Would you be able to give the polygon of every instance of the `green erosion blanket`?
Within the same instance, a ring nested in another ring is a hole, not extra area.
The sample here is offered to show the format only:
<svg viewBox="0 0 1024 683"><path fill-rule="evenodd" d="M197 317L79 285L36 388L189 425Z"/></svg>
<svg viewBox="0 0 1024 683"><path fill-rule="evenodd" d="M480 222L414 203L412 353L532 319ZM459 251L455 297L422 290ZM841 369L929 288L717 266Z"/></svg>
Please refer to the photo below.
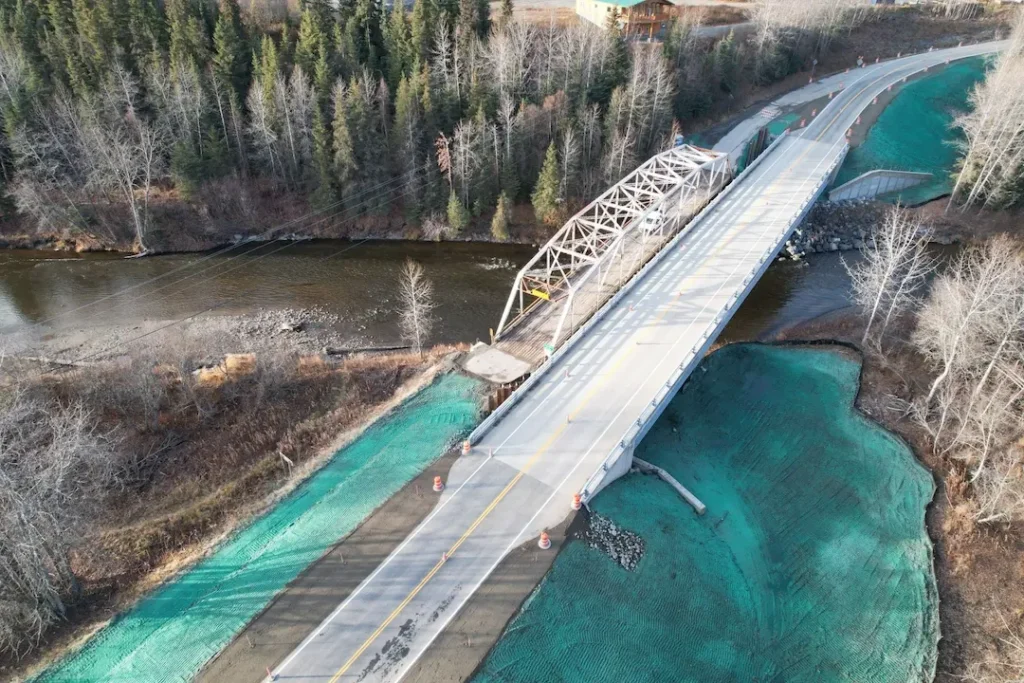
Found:
<svg viewBox="0 0 1024 683"><path fill-rule="evenodd" d="M666 469L708 506L705 516L697 516L669 485L652 476L631 473L596 496L592 510L644 538L645 553L633 573L581 541L571 541L484 663L476 682L715 682L900 683L933 680L939 632L936 587L923 514L934 492L933 480L906 445L852 408L858 385L859 363L834 350L735 344L707 357L639 447L636 455Z"/></svg>
<svg viewBox="0 0 1024 683"><path fill-rule="evenodd" d="M447 373L368 428L359 438L333 455L330 462L269 511L231 537L211 555L162 586L95 636L82 649L45 671L37 680L46 683L157 683L189 681L215 655L293 579L362 522L372 512L476 424L478 416L477 381Z"/></svg>

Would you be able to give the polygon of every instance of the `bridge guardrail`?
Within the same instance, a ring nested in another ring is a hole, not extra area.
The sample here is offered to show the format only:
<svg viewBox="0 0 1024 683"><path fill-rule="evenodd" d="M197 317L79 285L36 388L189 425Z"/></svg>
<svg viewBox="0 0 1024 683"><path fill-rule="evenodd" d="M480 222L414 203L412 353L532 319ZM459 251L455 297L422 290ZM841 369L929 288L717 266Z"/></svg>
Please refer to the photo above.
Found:
<svg viewBox="0 0 1024 683"><path fill-rule="evenodd" d="M694 360L705 353L717 336L717 332L728 323L738 306L746 297L761 274L770 264L773 257L803 219L827 184L827 180L844 160L849 147L843 140L843 150L829 166L824 173L817 177L818 189L811 198L805 199L771 246L766 249L753 269L743 280L744 289L731 295L724 311L720 312L701 335L701 341L695 345L665 383L645 410L603 461L600 467L587 481L581 493L582 501L587 502L596 494L595 487L609 470L611 464L626 451L635 448L667 406L668 398L676 393L696 366L690 367Z"/></svg>
<svg viewBox="0 0 1024 683"><path fill-rule="evenodd" d="M635 286L684 238L690 233L695 225L702 220L754 169L787 137L787 130L762 152L758 158L739 174L714 198L699 212L668 242L603 305L547 359L524 382L469 435L468 440L474 445L527 394L536 384L540 382L577 343L616 306L619 301Z"/></svg>

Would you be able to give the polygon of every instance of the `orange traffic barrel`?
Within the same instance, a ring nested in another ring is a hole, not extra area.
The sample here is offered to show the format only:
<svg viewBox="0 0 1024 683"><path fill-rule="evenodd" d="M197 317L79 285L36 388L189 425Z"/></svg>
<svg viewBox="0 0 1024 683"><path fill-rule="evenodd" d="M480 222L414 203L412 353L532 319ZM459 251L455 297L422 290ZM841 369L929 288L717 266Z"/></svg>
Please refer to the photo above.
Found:
<svg viewBox="0 0 1024 683"><path fill-rule="evenodd" d="M436 492L440 492L444 490L444 485L440 476L434 476L433 489Z"/></svg>
<svg viewBox="0 0 1024 683"><path fill-rule="evenodd" d="M547 532L541 532L540 537L538 544L539 548L545 550L549 549L551 546L551 542L549 536Z"/></svg>
<svg viewBox="0 0 1024 683"><path fill-rule="evenodd" d="M464 454L468 454L469 453L471 449L471 445L469 440L465 440L463 443L462 449L462 453Z"/></svg>
<svg viewBox="0 0 1024 683"><path fill-rule="evenodd" d="M580 494L577 493L572 496L571 508L576 511L580 510L582 505L581 498Z"/></svg>

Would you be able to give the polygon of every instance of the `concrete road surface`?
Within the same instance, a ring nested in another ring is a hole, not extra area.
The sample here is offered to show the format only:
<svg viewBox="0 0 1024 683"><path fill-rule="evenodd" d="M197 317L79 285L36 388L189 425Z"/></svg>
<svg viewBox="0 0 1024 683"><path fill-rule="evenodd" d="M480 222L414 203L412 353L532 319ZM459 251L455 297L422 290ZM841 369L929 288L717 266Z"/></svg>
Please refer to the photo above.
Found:
<svg viewBox="0 0 1024 683"><path fill-rule="evenodd" d="M745 143L755 134L758 129L766 125L778 115L778 109L805 104L838 92L849 86L892 72L896 64L941 64L947 58L959 58L989 53L1001 49L981 46L970 46L909 57L899 60L877 63L869 56L867 64L863 67L827 76L805 86L794 90L774 100L764 113L759 113L739 123L714 145L713 150L727 152L734 161L742 154ZM989 43L985 45L1002 45L1002 43ZM887 84L895 81L890 79Z"/></svg>
<svg viewBox="0 0 1024 683"><path fill-rule="evenodd" d="M508 415L456 464L433 512L365 582L275 670L280 682L322 683L399 680L509 550L566 517L571 497L599 467L731 297L745 293L744 278L822 183L822 175L843 151L846 130L875 95L892 82L929 64L995 50L1000 46L990 44L910 57L852 74L834 106L800 134L788 137L688 233L687 237L610 311Z"/></svg>

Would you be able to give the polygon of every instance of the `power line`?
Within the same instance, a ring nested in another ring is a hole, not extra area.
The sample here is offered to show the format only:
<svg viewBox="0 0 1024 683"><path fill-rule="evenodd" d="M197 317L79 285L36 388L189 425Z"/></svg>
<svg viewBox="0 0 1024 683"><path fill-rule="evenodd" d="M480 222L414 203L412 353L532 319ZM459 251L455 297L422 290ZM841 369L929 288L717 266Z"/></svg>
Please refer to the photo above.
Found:
<svg viewBox="0 0 1024 683"><path fill-rule="evenodd" d="M176 320L170 322L158 328L114 344L105 348L82 357L73 362L79 363L103 355L168 328L224 307L242 295L239 293L218 304ZM177 291L180 293L223 275L245 267L265 257L283 250L293 245L308 240L297 240L245 262L231 269L219 273L213 277L192 284ZM350 245L320 259L326 260L362 245L371 239L366 238L354 245ZM416 188L410 188L385 204L390 204L407 195ZM406 183L407 187L424 179L413 179ZM475 184L481 184L490 179L484 178Z"/></svg>
<svg viewBox="0 0 1024 683"><path fill-rule="evenodd" d="M364 207L391 192L414 182L419 174L426 170L430 162L426 162L412 171L412 180L401 176L395 177L359 192L351 197L333 202L326 206L266 230L254 239L238 242L210 253L198 259L156 276L101 297L93 301L53 315L48 318L29 324L28 329L48 324L53 321L81 310L87 309L106 301L201 264L214 258L245 246L249 246L256 240L262 239L272 233L316 216L395 182L405 180L404 184L380 192L360 202L355 208ZM220 267L245 253L230 257L214 265L158 288L144 293L142 296L129 299L130 302L148 296L215 268ZM336 212L313 224L315 225L337 214ZM287 239L286 237L277 237L270 244Z"/></svg>

